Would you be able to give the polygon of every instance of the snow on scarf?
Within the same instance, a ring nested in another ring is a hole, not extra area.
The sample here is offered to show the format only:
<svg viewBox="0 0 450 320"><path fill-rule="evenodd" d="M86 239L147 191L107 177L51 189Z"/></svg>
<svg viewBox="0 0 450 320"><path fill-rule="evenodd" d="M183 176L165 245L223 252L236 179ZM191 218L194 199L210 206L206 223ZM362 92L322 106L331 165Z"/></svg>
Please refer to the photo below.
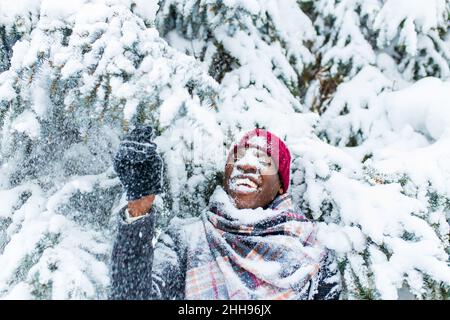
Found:
<svg viewBox="0 0 450 320"><path fill-rule="evenodd" d="M186 299L308 299L313 288L308 284L318 282L309 280L317 277L320 264L325 255L324 249L317 246L315 241L316 227L301 214L294 213L290 196L284 195L277 197L267 209L236 209L223 189L218 187L213 196L209 210L201 214L206 236L198 245L208 247L195 250L200 254L189 257L185 291Z"/></svg>

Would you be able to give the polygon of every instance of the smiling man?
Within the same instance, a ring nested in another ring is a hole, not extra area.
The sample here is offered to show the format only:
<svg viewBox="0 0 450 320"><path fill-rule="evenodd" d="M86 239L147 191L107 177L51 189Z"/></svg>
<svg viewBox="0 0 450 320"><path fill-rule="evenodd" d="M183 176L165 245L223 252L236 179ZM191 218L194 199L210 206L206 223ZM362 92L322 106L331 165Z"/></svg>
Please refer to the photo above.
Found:
<svg viewBox="0 0 450 320"><path fill-rule="evenodd" d="M291 157L289 151L281 140L277 137L269 132L260 129L256 129L244 135L240 142L234 145L232 150L229 154L225 168L224 188L234 201L236 208L241 209L250 208L254 209L260 207L265 208L273 201L278 194L285 194L289 186L290 166Z"/></svg>
<svg viewBox="0 0 450 320"><path fill-rule="evenodd" d="M340 281L336 264L331 253L320 245L316 240L317 225L293 208L289 190L291 155L284 142L272 133L259 129L248 132L232 148L227 158L223 186L216 189L210 200L210 204L199 217L187 219L174 218L153 247L152 242L157 211L152 206L156 194L162 192L162 161L156 151L156 146L152 141L153 131L149 126L133 130L122 142L114 159L114 167L127 193L128 206L122 210L118 231L112 254L112 285L111 298L118 299L338 299L340 291Z"/></svg>

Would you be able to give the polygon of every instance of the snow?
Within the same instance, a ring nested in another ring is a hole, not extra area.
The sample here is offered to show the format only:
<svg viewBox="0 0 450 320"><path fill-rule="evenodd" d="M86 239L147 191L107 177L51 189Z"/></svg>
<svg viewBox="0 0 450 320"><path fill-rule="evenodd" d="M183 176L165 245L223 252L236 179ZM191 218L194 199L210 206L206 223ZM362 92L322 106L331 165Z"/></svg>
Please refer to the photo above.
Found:
<svg viewBox="0 0 450 320"><path fill-rule="evenodd" d="M13 49L13 53L14 53L11 59L11 67L14 68L18 68L20 67L19 63L23 60L25 60L24 58L27 54L30 48L30 44L29 41L24 40L26 41L19 41L14 45Z"/></svg>
<svg viewBox="0 0 450 320"><path fill-rule="evenodd" d="M401 28L399 41L405 44L407 52L412 55L416 54L418 40L415 30L423 32L427 32L440 26L445 26L448 16L446 16L446 7L447 5L445 0L434 0L430 1L418 0L387 0L374 23L374 27L380 31L380 35L377 41L390 42L395 38ZM399 26L403 23L403 27Z"/></svg>
<svg viewBox="0 0 450 320"><path fill-rule="evenodd" d="M1 190L0 194L0 198L2 205L2 207L0 211L0 216L4 218L6 218L10 216L19 198L22 187L18 187L10 190Z"/></svg>
<svg viewBox="0 0 450 320"><path fill-rule="evenodd" d="M126 102L126 103L123 110L124 114L124 119L126 120L130 120L136 113L139 102L137 99L131 99Z"/></svg>
<svg viewBox="0 0 450 320"><path fill-rule="evenodd" d="M40 9L40 13L44 16L48 17L50 19L60 19L64 20L70 17L75 13L80 10L87 1L85 0L75 0L62 6L57 0L45 0L47 1L42 1Z"/></svg>
<svg viewBox="0 0 450 320"><path fill-rule="evenodd" d="M168 126L172 122L182 106L185 101L188 100L188 94L183 90L179 90L174 92L170 97L164 97L164 101L161 106L160 111L160 115L159 119L162 126L164 127Z"/></svg>
<svg viewBox="0 0 450 320"><path fill-rule="evenodd" d="M36 14L40 7L41 1L31 0L17 1L11 0L7 0L0 3L0 23L6 26L10 26L14 24L16 18L21 15L25 12L28 12Z"/></svg>
<svg viewBox="0 0 450 320"><path fill-rule="evenodd" d="M246 10L250 13L255 15L259 14L260 10L260 8L259 4L257 0L246 0L248 1L242 0L225 0L223 3L227 6L232 8L235 7L241 7Z"/></svg>
<svg viewBox="0 0 450 320"><path fill-rule="evenodd" d="M12 128L18 132L23 133L24 133L33 139L38 137L40 133L40 125L35 116L31 111L25 111L17 117L12 124Z"/></svg>
<svg viewBox="0 0 450 320"><path fill-rule="evenodd" d="M439 79L430 77L424 78L405 89L398 91L386 94L382 97L384 106L386 105L387 116L394 131L398 131L402 130L404 126L409 125L415 130L427 136L435 141L440 139L443 135L447 133L450 126L450 110L447 106L448 101L450 101L450 82L444 82Z"/></svg>
<svg viewBox="0 0 450 320"><path fill-rule="evenodd" d="M23 282L21 282L12 289L7 295L2 298L5 300L30 300L32 299L31 290L32 290L29 285Z"/></svg>
<svg viewBox="0 0 450 320"><path fill-rule="evenodd" d="M376 244L381 244L385 233L391 233L397 236L401 229L398 224L403 220L401 216L413 211L421 210L420 204L411 201L407 198L398 197L399 186L394 185L363 187L351 181L343 182L344 177L336 174L330 178L327 185L330 193L336 196L337 203L343 222L347 225L357 224L361 226L362 231L370 237ZM387 205L378 202L382 198ZM346 189L342 190L342 185L346 185ZM392 206L393 203L397 203L397 206ZM395 202L391 197L396 197Z"/></svg>
<svg viewBox="0 0 450 320"><path fill-rule="evenodd" d="M135 0L132 2L136 5L135 12L147 21L152 22L154 22L156 15L156 13L159 8L158 3L155 1L151 2L144 0Z"/></svg>

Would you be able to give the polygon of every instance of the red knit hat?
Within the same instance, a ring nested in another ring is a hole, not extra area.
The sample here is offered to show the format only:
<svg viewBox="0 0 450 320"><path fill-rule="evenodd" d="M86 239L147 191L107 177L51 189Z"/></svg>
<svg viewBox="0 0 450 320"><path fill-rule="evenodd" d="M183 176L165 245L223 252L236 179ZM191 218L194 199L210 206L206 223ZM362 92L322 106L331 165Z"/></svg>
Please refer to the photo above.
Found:
<svg viewBox="0 0 450 320"><path fill-rule="evenodd" d="M266 153L274 160L276 165L278 169L278 173L281 181L284 192L287 192L290 182L290 168L291 156L289 150L284 142L278 137L272 133L268 131L261 129L257 128L246 133L241 139L237 145L234 145L234 153L238 152L237 151L238 147L243 147L247 148L252 147L262 147L258 144L257 146L253 141L251 141L253 137L261 137L265 140Z"/></svg>

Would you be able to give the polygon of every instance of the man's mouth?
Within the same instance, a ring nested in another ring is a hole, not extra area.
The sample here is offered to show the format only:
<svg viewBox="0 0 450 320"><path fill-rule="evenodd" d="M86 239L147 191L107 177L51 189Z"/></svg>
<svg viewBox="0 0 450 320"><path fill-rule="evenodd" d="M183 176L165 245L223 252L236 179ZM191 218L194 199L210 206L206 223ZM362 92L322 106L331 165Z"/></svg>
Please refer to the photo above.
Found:
<svg viewBox="0 0 450 320"><path fill-rule="evenodd" d="M232 187L235 191L249 193L258 191L259 187L259 184L255 178L248 176L238 176L232 179Z"/></svg>

